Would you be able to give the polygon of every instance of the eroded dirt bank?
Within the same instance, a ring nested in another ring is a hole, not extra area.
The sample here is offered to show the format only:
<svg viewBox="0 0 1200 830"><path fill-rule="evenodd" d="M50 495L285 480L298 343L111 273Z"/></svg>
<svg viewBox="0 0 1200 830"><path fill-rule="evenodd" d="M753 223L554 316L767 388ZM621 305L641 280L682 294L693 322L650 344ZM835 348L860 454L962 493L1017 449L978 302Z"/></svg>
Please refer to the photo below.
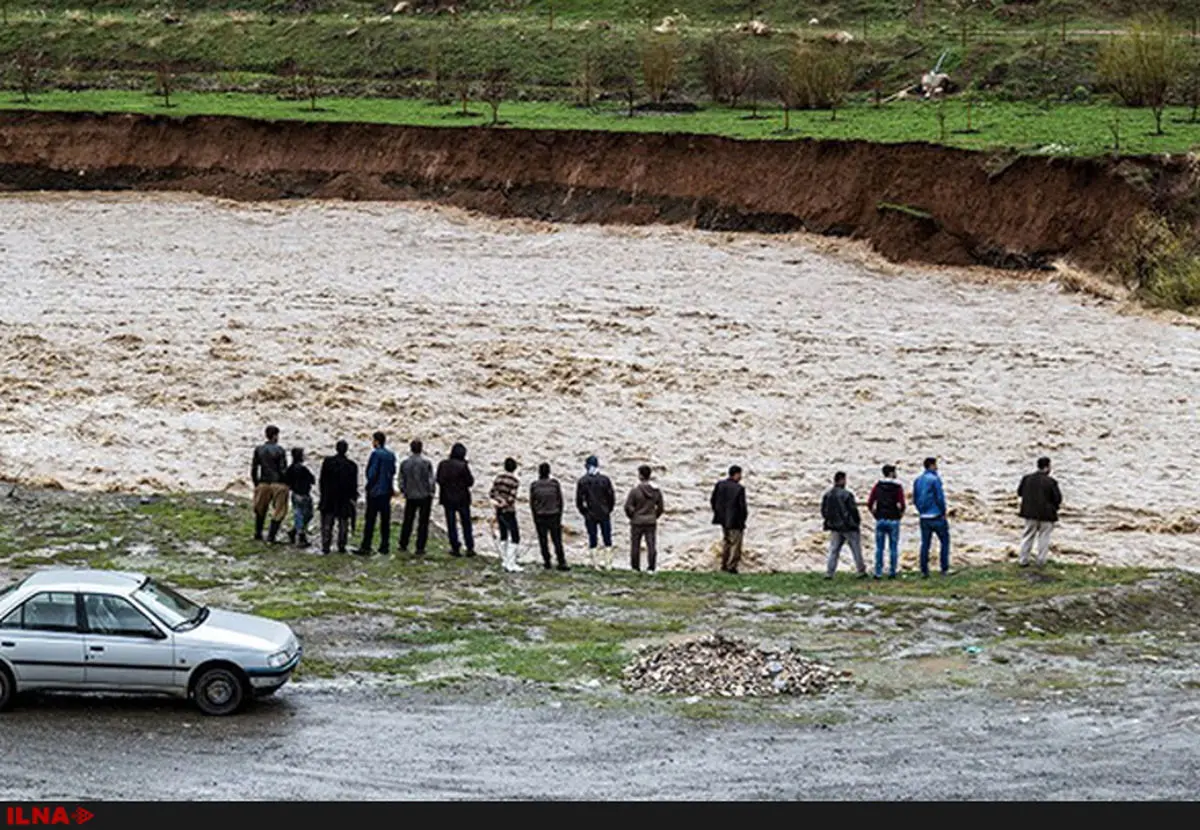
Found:
<svg viewBox="0 0 1200 830"><path fill-rule="evenodd" d="M714 230L808 231L869 239L887 258L948 264L1035 267L1067 253L1083 264L1098 265L1129 217L1185 175L1169 162L1125 162L1126 168L1105 160L1005 158L921 144L893 145L830 141L738 141L711 136L518 130L422 128L381 125L256 121L231 117L185 117L12 112L0 114L0 189L178 189L238 199L325 197L357 199L427 199L501 215L560 221L690 224Z"/></svg>

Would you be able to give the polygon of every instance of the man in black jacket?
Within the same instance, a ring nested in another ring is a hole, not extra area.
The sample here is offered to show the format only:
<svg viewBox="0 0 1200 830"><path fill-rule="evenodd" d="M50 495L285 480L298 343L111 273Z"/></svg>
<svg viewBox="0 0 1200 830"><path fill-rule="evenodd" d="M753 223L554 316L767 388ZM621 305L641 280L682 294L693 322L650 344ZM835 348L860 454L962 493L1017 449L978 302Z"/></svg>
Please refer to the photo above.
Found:
<svg viewBox="0 0 1200 830"><path fill-rule="evenodd" d="M335 520L337 525L337 552L346 554L349 525L355 513L358 496L358 465L347 457L348 445L345 440L339 440L336 445L336 454L324 458L319 475L319 501L318 508L321 514L321 545L323 554L330 554Z"/></svg>
<svg viewBox="0 0 1200 830"><path fill-rule="evenodd" d="M742 471L738 465L729 467L728 478L718 481L709 500L713 511L713 524L721 526L723 530L721 570L728 573L736 574L742 553L744 531L748 512L745 491L741 483Z"/></svg>
<svg viewBox="0 0 1200 830"><path fill-rule="evenodd" d="M1041 568L1047 560L1051 534L1058 517L1058 512L1062 503L1062 496L1056 480L1050 475L1051 462L1049 457L1042 457L1037 460L1037 471L1023 476L1017 491L1020 501L1019 516L1025 520L1025 524L1019 558L1019 565L1026 568L1029 564L1029 556L1036 541L1037 547L1036 565Z"/></svg>
<svg viewBox="0 0 1200 830"><path fill-rule="evenodd" d="M562 538L562 517L564 509L564 502L560 485L557 480L550 477L551 466L544 462L539 465L538 478L530 487L530 503L545 569L551 569L551 560L548 542L548 537L552 538L554 544L558 570L565 571L569 570L565 557Z"/></svg>
<svg viewBox="0 0 1200 830"><path fill-rule="evenodd" d="M457 525L461 518L463 540L468 558L475 556L472 522L470 513L471 501L470 489L475 482L466 460L467 449L462 443L455 443L451 450L450 457L439 462L436 474L436 483L445 515L451 555L457 557L462 556Z"/></svg>
<svg viewBox="0 0 1200 830"><path fill-rule="evenodd" d="M854 494L846 488L846 474L840 471L835 474L833 487L824 494L821 510L825 529L831 532L825 579L832 579L836 571L841 548L845 544L849 544L853 557L859 579L868 577L862 555L860 532L861 521Z"/></svg>
<svg viewBox="0 0 1200 830"><path fill-rule="evenodd" d="M270 522L267 541L274 543L287 511L289 489L284 479L287 467L287 453L278 442L280 430L277 426L270 425L265 428L266 441L255 449L252 459L251 476L254 487L253 506L255 517L254 540L263 540L263 527L270 512Z"/></svg>
<svg viewBox="0 0 1200 830"><path fill-rule="evenodd" d="M602 537L607 553L607 568L611 570L613 557L611 515L615 505L615 492L610 479L599 471L599 459L594 454L585 461L585 475L578 479L575 498L577 510L584 517L592 566L595 566L594 552L598 545L598 535Z"/></svg>

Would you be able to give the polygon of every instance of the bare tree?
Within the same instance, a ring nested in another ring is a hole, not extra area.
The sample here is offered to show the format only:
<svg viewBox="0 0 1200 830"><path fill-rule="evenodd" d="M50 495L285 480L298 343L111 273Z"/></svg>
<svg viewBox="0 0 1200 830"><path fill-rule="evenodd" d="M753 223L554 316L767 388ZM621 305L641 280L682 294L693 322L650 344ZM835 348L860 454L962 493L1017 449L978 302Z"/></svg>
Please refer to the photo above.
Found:
<svg viewBox="0 0 1200 830"><path fill-rule="evenodd" d="M317 102L319 90L318 79L315 71L312 67L308 67L303 72L305 90L309 101L309 111L314 112L318 111Z"/></svg>
<svg viewBox="0 0 1200 830"><path fill-rule="evenodd" d="M585 107L591 107L595 96L595 91L601 82L601 69L599 57L595 49L589 46L584 49L580 57L580 62L576 82L580 104Z"/></svg>
<svg viewBox="0 0 1200 830"><path fill-rule="evenodd" d="M302 98L299 83L299 68L297 62L292 56L286 58L277 66L276 73L288 82L291 89L291 99L298 101Z"/></svg>
<svg viewBox="0 0 1200 830"><path fill-rule="evenodd" d="M799 44L791 53L788 62L787 73L796 108L830 109L832 120L836 120L836 112L844 101L853 80L853 64L846 52L837 46Z"/></svg>
<svg viewBox="0 0 1200 830"><path fill-rule="evenodd" d="M169 62L163 61L158 66L156 71L157 89L156 93L163 98L163 106L169 109L172 105L170 99L171 92L174 84L175 76L173 69Z"/></svg>
<svg viewBox="0 0 1200 830"><path fill-rule="evenodd" d="M506 67L497 66L489 70L485 75L480 96L491 108L492 117L491 126L499 124L498 112L500 105L508 94L509 83L512 72Z"/></svg>
<svg viewBox="0 0 1200 830"><path fill-rule="evenodd" d="M1131 25L1127 33L1116 36L1101 49L1098 64L1099 76L1105 85L1112 89L1127 107L1150 107L1155 117L1155 135L1163 135L1162 117L1172 87L1177 81L1184 65L1184 57L1180 42L1168 18L1159 15L1146 22L1137 22Z"/></svg>
<svg viewBox="0 0 1200 830"><path fill-rule="evenodd" d="M657 104L662 104L677 78L680 60L682 55L682 47L677 37L672 34L648 38L644 43L642 49L642 75L647 92L652 101Z"/></svg>
<svg viewBox="0 0 1200 830"><path fill-rule="evenodd" d="M34 53L27 48L22 48L17 52L14 62L16 67L18 86L24 103L29 103L37 81L37 74L42 55L38 53Z"/></svg>

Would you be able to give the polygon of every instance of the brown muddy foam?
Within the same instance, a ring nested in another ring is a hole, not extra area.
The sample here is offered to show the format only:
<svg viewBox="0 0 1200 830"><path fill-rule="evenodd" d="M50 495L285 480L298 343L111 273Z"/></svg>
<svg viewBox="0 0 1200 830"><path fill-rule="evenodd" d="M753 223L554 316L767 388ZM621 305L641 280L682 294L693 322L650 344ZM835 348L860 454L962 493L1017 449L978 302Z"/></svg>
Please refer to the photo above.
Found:
<svg viewBox="0 0 1200 830"><path fill-rule="evenodd" d="M466 442L478 481L476 510L485 514L487 484L509 453L519 460L524 485L543 459L568 483L595 452L623 497L640 462L652 463L665 494L664 567L707 568L714 564L708 490L729 463L743 465L750 495L749 568L815 568L823 560L818 501L834 469L845 469L862 501L881 463L895 462L908 483L926 454L940 456L951 507L957 562L1001 558L1013 551L1018 533L1013 490L1039 453L1052 454L1068 505L1056 542L1058 556L1083 563L1196 564L1195 496L1200 492L1199 331L1113 310L1038 281L984 283L945 272L893 266L885 272L817 253L806 238L717 234L670 228L608 228L487 220L447 210L399 204L323 202L236 204L186 195L73 195L0 198L1 343L0 473L34 483L94 489L207 489L246 493L250 452L267 421L280 424L285 445L303 445L316 457L345 436L361 461L373 429L385 429L399 449L417 435L439 456L457 439ZM915 556L915 525L905 520L905 560Z"/></svg>

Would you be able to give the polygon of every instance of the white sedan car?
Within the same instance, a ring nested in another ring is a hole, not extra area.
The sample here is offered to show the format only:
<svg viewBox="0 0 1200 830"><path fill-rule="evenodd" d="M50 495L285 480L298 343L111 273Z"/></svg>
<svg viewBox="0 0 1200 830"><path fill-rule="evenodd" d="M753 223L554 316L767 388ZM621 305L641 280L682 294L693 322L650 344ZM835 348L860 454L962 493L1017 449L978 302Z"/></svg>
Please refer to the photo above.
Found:
<svg viewBox="0 0 1200 830"><path fill-rule="evenodd" d="M214 715L233 714L253 697L271 694L287 682L301 659L301 646L291 629L283 623L251 615L211 609L192 602L156 580L139 574L106 571L57 569L41 571L16 584L0 589L0 710L4 709L18 692L50 690L157 693L192 699L203 713Z"/></svg>

